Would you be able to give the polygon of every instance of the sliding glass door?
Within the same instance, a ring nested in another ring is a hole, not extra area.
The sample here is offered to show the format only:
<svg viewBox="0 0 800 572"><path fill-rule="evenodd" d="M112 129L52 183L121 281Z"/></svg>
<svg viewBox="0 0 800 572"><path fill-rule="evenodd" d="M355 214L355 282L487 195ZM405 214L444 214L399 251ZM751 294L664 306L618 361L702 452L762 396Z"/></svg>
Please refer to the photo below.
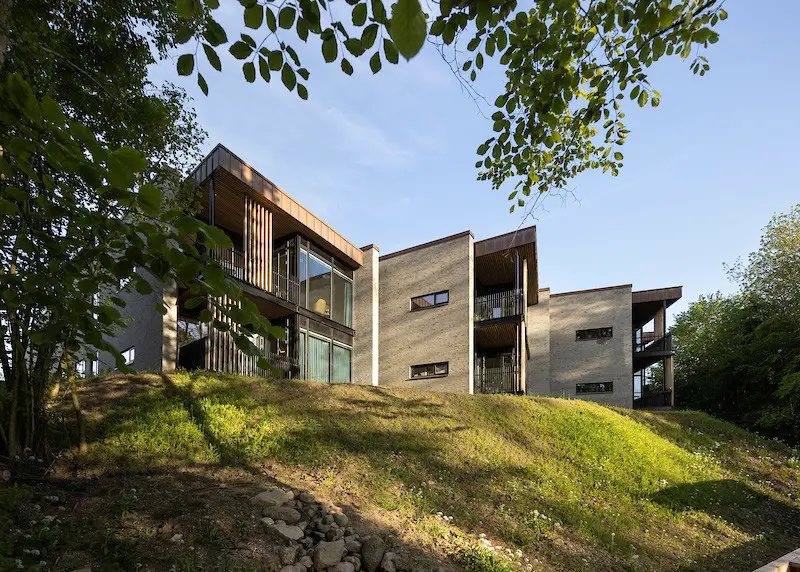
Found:
<svg viewBox="0 0 800 572"><path fill-rule="evenodd" d="M352 366L352 348L305 330L300 330L299 340L300 377L308 380L329 383L350 383Z"/></svg>

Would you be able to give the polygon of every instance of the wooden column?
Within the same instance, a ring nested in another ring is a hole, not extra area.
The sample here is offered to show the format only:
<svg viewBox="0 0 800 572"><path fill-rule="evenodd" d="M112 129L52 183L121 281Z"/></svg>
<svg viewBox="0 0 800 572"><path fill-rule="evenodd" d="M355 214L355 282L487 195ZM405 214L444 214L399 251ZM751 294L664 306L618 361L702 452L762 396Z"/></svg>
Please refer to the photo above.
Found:
<svg viewBox="0 0 800 572"><path fill-rule="evenodd" d="M245 281L264 290L269 290L271 281L270 271L271 261L271 213L261 204L256 200L245 194L244 201L244 237Z"/></svg>

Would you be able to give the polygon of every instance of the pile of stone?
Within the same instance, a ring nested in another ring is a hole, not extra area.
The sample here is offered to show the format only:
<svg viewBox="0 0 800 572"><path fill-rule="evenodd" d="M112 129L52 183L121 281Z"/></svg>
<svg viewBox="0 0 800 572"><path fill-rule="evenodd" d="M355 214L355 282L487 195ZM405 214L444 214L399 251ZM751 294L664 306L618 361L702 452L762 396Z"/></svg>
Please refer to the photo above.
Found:
<svg viewBox="0 0 800 572"><path fill-rule="evenodd" d="M326 508L308 493L298 493L273 486L253 497L250 501L262 507L262 521L270 535L285 544L280 553L282 568L279 572L361 572L400 572L404 570L397 555L387 549L383 539L377 535L361 537L352 527L347 516L335 507Z"/></svg>

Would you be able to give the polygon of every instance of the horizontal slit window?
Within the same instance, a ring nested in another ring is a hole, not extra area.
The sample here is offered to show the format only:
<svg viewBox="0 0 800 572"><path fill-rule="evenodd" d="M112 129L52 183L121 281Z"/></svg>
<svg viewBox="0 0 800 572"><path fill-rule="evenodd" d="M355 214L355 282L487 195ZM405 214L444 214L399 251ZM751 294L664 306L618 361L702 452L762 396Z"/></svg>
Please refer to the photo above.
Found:
<svg viewBox="0 0 800 572"><path fill-rule="evenodd" d="M445 305L449 303L449 290L441 291L411 298L411 311L441 306Z"/></svg>
<svg viewBox="0 0 800 572"><path fill-rule="evenodd" d="M576 384L576 394L599 393L604 393L613 392L613 382L596 382L592 383L580 383Z"/></svg>
<svg viewBox="0 0 800 572"><path fill-rule="evenodd" d="M410 376L412 379L429 377L438 377L447 376L449 372L449 362L439 362L435 363L418 365L412 365L410 369Z"/></svg>
<svg viewBox="0 0 800 572"><path fill-rule="evenodd" d="M576 341L583 341L594 340L609 339L613 337L613 327L602 327L604 328L599 328L576 330Z"/></svg>

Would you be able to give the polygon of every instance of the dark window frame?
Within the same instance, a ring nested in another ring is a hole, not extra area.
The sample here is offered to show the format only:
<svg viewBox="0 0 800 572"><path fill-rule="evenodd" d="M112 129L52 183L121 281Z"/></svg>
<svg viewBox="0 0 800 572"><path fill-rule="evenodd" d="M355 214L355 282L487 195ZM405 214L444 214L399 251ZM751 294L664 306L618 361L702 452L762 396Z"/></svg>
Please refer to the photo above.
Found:
<svg viewBox="0 0 800 572"><path fill-rule="evenodd" d="M576 330L575 335L576 341L594 341L612 339L613 337L613 327L592 328Z"/></svg>
<svg viewBox="0 0 800 572"><path fill-rule="evenodd" d="M132 345L125 350L120 352L125 360L125 365L127 366L135 364L135 345ZM129 362L126 354L131 351L131 358Z"/></svg>
<svg viewBox="0 0 800 572"><path fill-rule="evenodd" d="M595 394L605 394L614 392L614 384L613 380L608 382L592 382L576 383L576 395ZM592 389L580 389L589 387L592 386L596 386Z"/></svg>
<svg viewBox="0 0 800 572"><path fill-rule="evenodd" d="M441 378L449 376L449 361L443 362L436 362L424 364L417 364L409 366L409 379L412 380L422 379ZM422 374L414 375L414 368L430 368L431 374ZM437 366L444 366L444 373L435 373Z"/></svg>
<svg viewBox="0 0 800 572"><path fill-rule="evenodd" d="M412 297L410 300L410 310L411 312L441 307L449 304L449 290L443 290L435 292L429 293L423 295ZM415 300L421 300L429 296L433 296L434 303L422 306L415 306ZM437 298L443 295L446 299L442 302L436 302Z"/></svg>

